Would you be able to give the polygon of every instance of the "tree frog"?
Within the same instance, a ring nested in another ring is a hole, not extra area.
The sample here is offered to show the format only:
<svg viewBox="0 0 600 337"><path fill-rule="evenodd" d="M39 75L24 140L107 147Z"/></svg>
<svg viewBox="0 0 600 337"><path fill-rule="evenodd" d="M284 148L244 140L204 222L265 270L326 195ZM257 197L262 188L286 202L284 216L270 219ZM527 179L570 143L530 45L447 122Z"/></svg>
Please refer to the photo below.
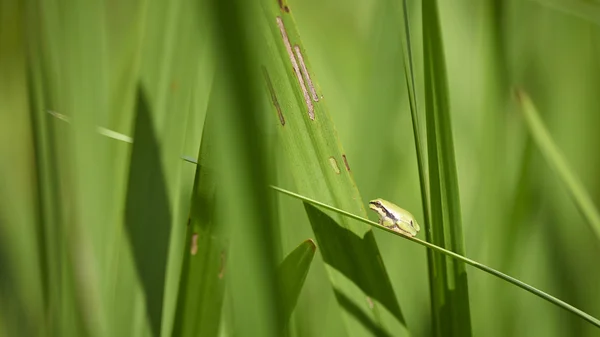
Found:
<svg viewBox="0 0 600 337"><path fill-rule="evenodd" d="M369 202L369 208L378 213L379 217L379 224L405 235L412 237L416 236L420 229L420 227L411 213L388 201L381 199L376 199Z"/></svg>

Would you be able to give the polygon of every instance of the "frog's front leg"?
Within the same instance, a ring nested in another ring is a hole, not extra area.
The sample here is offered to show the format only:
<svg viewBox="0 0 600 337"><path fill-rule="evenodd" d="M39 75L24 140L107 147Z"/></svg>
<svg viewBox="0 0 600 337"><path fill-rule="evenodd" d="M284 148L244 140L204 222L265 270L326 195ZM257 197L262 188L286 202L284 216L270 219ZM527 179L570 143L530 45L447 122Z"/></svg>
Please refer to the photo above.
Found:
<svg viewBox="0 0 600 337"><path fill-rule="evenodd" d="M379 223L381 226L392 229L397 225L389 218L387 217L381 217Z"/></svg>

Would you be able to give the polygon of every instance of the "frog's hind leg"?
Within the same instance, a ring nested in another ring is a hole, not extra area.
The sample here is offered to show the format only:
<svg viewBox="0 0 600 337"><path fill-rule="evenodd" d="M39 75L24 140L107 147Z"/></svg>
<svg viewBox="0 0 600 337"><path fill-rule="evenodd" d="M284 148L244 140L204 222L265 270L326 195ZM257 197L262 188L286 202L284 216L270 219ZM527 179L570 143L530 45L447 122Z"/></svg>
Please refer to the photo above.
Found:
<svg viewBox="0 0 600 337"><path fill-rule="evenodd" d="M413 237L414 235L402 229L396 224L392 225L394 226L389 226L387 227L393 230L406 236Z"/></svg>

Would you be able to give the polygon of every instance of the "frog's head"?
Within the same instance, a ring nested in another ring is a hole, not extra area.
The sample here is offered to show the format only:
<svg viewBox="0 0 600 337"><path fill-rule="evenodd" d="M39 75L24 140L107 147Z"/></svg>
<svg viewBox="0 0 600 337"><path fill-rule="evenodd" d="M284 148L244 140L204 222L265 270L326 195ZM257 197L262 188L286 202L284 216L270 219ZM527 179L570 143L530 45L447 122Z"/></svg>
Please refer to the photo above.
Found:
<svg viewBox="0 0 600 337"><path fill-rule="evenodd" d="M387 215L385 203L387 203L382 199L374 199L369 202L369 208L374 211L377 212L380 217L384 217Z"/></svg>

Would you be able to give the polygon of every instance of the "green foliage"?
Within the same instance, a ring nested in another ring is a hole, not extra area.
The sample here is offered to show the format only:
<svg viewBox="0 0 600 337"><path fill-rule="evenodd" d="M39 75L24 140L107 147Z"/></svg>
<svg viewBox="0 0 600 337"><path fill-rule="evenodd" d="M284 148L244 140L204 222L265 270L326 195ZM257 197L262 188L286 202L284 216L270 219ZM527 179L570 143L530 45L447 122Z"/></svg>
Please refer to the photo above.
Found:
<svg viewBox="0 0 600 337"><path fill-rule="evenodd" d="M284 3L265 2L263 7L266 24L262 29L268 45L262 66L265 85L270 100L273 120L277 124L295 184L301 193L366 216L366 211L352 176L349 162L338 140L334 125L329 117L325 99L309 61L309 52L304 48L292 15L293 11ZM334 293L344 314L348 335L359 335L369 332L373 326L380 330L401 331L405 329L405 323L392 286L384 266L380 262L379 251L374 236L368 227L345 218L323 219L308 211L312 229L320 246Z"/></svg>
<svg viewBox="0 0 600 337"><path fill-rule="evenodd" d="M598 4L585 0L387 1L296 0L282 1L166 1L0 0L0 336L302 336L440 335L530 336L598 336L600 271L597 267L600 195L597 98L600 87ZM366 202L383 197L410 211L425 228L417 238L407 238L367 220ZM267 189L269 184L300 192L304 204ZM467 294L464 263L483 271L470 269ZM508 92L516 86L523 89L517 101ZM197 157L198 166L180 159Z"/></svg>

